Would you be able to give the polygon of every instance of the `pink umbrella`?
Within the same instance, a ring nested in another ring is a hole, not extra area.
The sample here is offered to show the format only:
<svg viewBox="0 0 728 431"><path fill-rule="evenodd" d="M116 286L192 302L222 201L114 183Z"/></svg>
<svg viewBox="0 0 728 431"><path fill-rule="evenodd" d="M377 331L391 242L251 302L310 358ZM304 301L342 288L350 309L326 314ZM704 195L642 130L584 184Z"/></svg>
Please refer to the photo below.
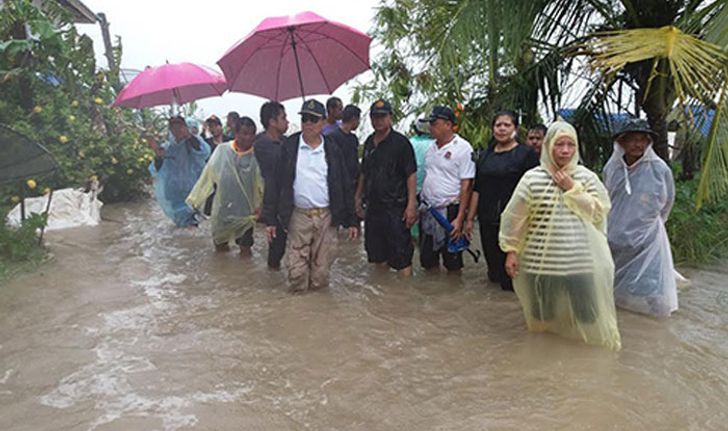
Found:
<svg viewBox="0 0 728 431"><path fill-rule="evenodd" d="M247 93L274 100L284 100L309 94L331 94L339 86L356 75L370 68L369 61L369 48L371 37L345 25L327 20L311 12L303 12L294 16L272 17L265 19L247 36L231 47L217 63L226 77L229 90Z"/></svg>
<svg viewBox="0 0 728 431"><path fill-rule="evenodd" d="M156 67L148 67L125 86L114 101L113 106L121 106L133 108L142 108L160 105L181 104L203 98L221 95L226 89L226 81L222 75L207 67L190 63L180 63L178 64L166 64Z"/></svg>

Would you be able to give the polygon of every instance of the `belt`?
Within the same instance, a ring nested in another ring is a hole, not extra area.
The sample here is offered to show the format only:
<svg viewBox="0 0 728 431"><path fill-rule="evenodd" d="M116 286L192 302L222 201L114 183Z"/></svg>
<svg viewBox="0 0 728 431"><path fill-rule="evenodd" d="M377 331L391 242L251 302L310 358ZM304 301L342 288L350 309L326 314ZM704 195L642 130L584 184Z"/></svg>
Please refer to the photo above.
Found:
<svg viewBox="0 0 728 431"><path fill-rule="evenodd" d="M295 207L294 209L295 211L300 212L309 216L319 216L327 214L329 212L329 208L328 207L324 208L305 208Z"/></svg>

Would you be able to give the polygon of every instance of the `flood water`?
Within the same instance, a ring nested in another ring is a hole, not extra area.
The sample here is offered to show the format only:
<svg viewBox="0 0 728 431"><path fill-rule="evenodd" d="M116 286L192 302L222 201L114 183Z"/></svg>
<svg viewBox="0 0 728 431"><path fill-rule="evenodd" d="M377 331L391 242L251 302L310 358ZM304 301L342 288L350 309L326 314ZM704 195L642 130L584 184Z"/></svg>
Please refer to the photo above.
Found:
<svg viewBox="0 0 728 431"><path fill-rule="evenodd" d="M302 295L288 294L283 273L266 270L263 229L257 229L253 260L241 261L234 252L215 256L207 226L197 230L175 230L152 202L104 207L102 226L50 233L47 240L55 258L36 273L22 276L0 287L0 430L646 430L728 430L728 266L720 265L701 271L683 270L694 284L680 293L680 309L671 319L662 321L619 311L623 350L616 353L548 335L528 333L515 295L486 282L484 263L474 265L469 256L462 277L418 272L406 281L367 265L362 243L341 241L329 289Z"/></svg>

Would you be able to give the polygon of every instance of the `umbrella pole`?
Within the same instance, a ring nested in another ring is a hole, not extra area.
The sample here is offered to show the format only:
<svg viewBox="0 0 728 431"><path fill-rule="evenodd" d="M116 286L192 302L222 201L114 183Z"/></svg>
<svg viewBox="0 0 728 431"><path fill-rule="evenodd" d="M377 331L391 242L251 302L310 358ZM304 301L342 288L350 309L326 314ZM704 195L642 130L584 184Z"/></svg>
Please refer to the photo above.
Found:
<svg viewBox="0 0 728 431"><path fill-rule="evenodd" d="M291 26L287 29L290 34L291 38L291 43L295 59L298 77L300 88L303 100L305 103L305 95L302 77L299 58L297 52L297 45L295 41L294 34L294 27Z"/></svg>

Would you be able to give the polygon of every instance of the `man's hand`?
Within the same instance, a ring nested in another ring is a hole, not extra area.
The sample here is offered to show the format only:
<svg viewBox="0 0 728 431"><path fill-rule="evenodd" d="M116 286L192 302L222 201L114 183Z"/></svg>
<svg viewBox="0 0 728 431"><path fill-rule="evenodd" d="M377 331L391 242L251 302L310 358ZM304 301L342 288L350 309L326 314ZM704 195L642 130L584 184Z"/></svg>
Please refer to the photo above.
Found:
<svg viewBox="0 0 728 431"><path fill-rule="evenodd" d="M453 228L450 234L451 238L453 239L457 239L462 236L463 232L462 231L463 224L462 219L457 218L451 222Z"/></svg>
<svg viewBox="0 0 728 431"><path fill-rule="evenodd" d="M359 229L355 226L350 226L348 229L348 236L349 240L354 240L358 237L358 233Z"/></svg>
<svg viewBox="0 0 728 431"><path fill-rule="evenodd" d="M416 206L413 204L407 206L402 219L405 223L408 229L416 223L417 219L417 213Z"/></svg>
<svg viewBox="0 0 728 431"><path fill-rule="evenodd" d="M463 232L466 238L470 241L472 240L472 236L474 227L474 223L473 220L467 220L464 227Z"/></svg>
<svg viewBox="0 0 728 431"><path fill-rule="evenodd" d="M518 260L517 256L515 252L508 252L506 258L505 269L510 278L513 279L517 277L518 273Z"/></svg>
<svg viewBox="0 0 728 431"><path fill-rule="evenodd" d="M277 234L277 230L276 226L266 226L266 233L267 239L269 243L275 238Z"/></svg>
<svg viewBox="0 0 728 431"><path fill-rule="evenodd" d="M360 219L364 219L365 217L365 213L363 205L363 201L361 197L357 196L355 199L355 210L356 214Z"/></svg>
<svg viewBox="0 0 728 431"><path fill-rule="evenodd" d="M574 187L574 181L569 174L562 170L554 172L553 177L554 181L562 190L567 191Z"/></svg>
<svg viewBox="0 0 728 431"><path fill-rule="evenodd" d="M163 158L165 154L165 149L159 146L154 138L150 137L147 141L149 146L154 152L156 157L159 158Z"/></svg>

